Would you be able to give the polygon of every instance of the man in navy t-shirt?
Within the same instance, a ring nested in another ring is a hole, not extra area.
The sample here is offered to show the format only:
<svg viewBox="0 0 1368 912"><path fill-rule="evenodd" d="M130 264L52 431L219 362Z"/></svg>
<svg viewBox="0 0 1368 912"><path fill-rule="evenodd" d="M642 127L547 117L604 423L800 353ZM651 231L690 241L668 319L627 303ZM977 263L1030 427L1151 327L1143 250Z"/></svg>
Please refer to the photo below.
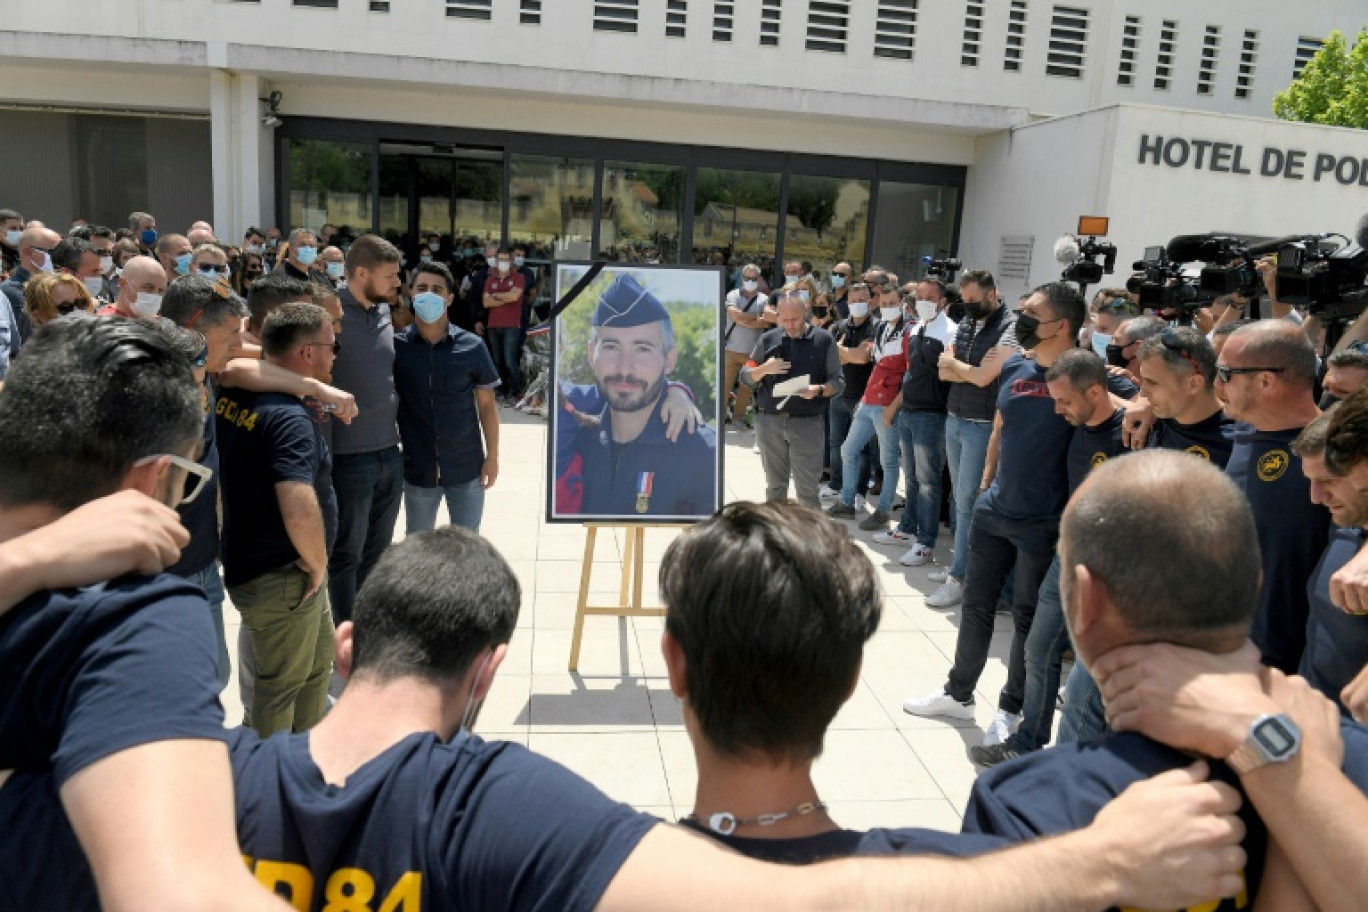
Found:
<svg viewBox="0 0 1368 912"><path fill-rule="evenodd" d="M1222 468L1226 466L1233 444L1234 422L1222 409L1222 402L1215 396L1216 357L1211 345L1202 334L1190 327L1172 327L1146 339L1140 345L1136 358L1142 395L1148 400L1157 419L1146 443L1148 447L1182 451L1205 459Z"/></svg>
<svg viewBox="0 0 1368 912"><path fill-rule="evenodd" d="M216 405L218 437L223 455L223 556L226 585L250 635L257 676L247 720L262 735L282 730L303 731L317 723L326 709L328 675L331 668L333 630L326 583L328 545L337 527L336 497L328 481L331 455L308 408L299 398L285 394L225 390ZM331 320L321 306L288 302L268 315L261 330L265 359L302 376L323 377L330 371L337 344Z"/></svg>
<svg viewBox="0 0 1368 912"><path fill-rule="evenodd" d="M1168 642L1218 654L1239 650L1248 635L1259 584L1258 536L1250 507L1234 484L1217 470L1173 453L1150 451L1105 465L1092 474L1072 499L1061 523L1060 554L1064 611L1077 653L1089 665L1111 650L1137 643ZM1190 764L1193 757L1136 734L1110 734L1088 745L1072 744L1033 754L995 768L978 779L965 814L965 830L1019 838L1066 831L1088 820L1110 798L1137 781ZM1257 717L1243 738L1216 755L1216 776L1228 780L1268 765L1293 761L1300 746L1300 727L1288 714ZM1292 875L1277 853L1266 849L1266 832L1257 814L1246 808L1246 897L1224 902L1219 909L1243 909L1262 886ZM1345 767L1360 788L1368 787L1368 771L1359 761ZM1360 733L1351 733L1353 752L1368 749Z"/></svg>
<svg viewBox="0 0 1368 912"><path fill-rule="evenodd" d="M1046 381L1057 411L1074 429L1066 454L1068 489L1071 494L1094 469L1127 452L1120 435L1124 410L1114 405L1108 390L1109 373L1101 358L1088 349L1070 349L1057 358L1046 373ZM1036 610L1025 646L1026 680L1021 723L1009 738L998 744L970 747L969 754L973 761L985 768L1044 747L1049 742L1064 651L1069 647L1059 592L1060 563L1056 554L1040 586Z"/></svg>
<svg viewBox="0 0 1368 912"><path fill-rule="evenodd" d="M230 781L214 667L213 635L203 591L176 576L125 576L94 587L38 592L0 616L0 770L15 769L46 777L53 795L65 806L108 908L195 908L203 895L234 896L242 908L277 908L243 871L233 838ZM151 327L138 321L74 316L42 326L8 376L0 408L0 541L8 541L114 491L136 490L172 507L202 492L204 476L195 463L204 424L201 397L188 362ZM0 845L17 849L27 840L26 822L0 828ZM20 870L48 870L46 860ZM27 907L55 907L46 901Z"/></svg>
<svg viewBox="0 0 1368 912"><path fill-rule="evenodd" d="M1215 390L1228 417L1240 423L1226 473L1236 482L1251 503L1259 533L1263 580L1251 638L1260 649L1265 663L1291 674L1297 672L1305 646L1308 609L1306 584L1329 538L1330 513L1311 499L1309 485L1292 444L1303 428L1320 415L1313 394L1317 365L1315 350L1299 326L1285 320L1262 320L1232 332L1221 353Z"/></svg>
<svg viewBox="0 0 1368 912"><path fill-rule="evenodd" d="M801 878L721 851L711 842L615 803L563 768L513 744L484 742L464 732L464 723L489 687L515 626L520 595L515 575L488 543L455 527L410 537L387 551L359 595L354 620L338 630L338 665L351 679L329 716L310 732L261 740L245 729L232 736L241 850L256 878L300 908L327 909L343 898L377 909L691 909L728 902L743 908L883 908L910 903L944 908L973 888L1003 898L984 907L1004 910L1111 903L1161 905L1186 901L1229 881L1228 838L1211 836L1231 826L1229 798L1212 785L1151 783L1122 799L1082 833L959 864L926 859L829 866ZM48 778L20 773L0 790L0 833L24 827L25 839L0 840L0 908L93 908L94 893ZM856 840L865 852L968 851L992 847L995 840L915 831L837 832L836 842ZM878 595L867 559L858 598L877 617ZM698 549L680 549L679 579L697 576ZM803 536L819 516L801 511L790 521L787 536ZM1192 876L1177 884L1157 876L1177 862L1190 867ZM868 624L840 625L857 655ZM1029 885L1014 882L1022 868L1039 872ZM841 574L827 573L828 588L843 586ZM843 667L858 668L845 649Z"/></svg>
<svg viewBox="0 0 1368 912"><path fill-rule="evenodd" d="M1007 682L1000 696L998 709L983 744L1000 744L1013 732L1022 712L1026 674L1024 651L1042 581L1053 558L1059 518L1068 494L1067 455L1074 428L1058 413L1046 382L1046 372L1063 353L1071 349L1086 316L1086 303L1076 289L1061 282L1038 287L1021 307L1016 324L1016 340L1033 356L1011 355L1002 366L994 427L981 486L986 492L975 507L969 541L969 565L954 663L946 686L932 693L907 699L904 710L915 715L973 719L974 691L987 660L998 600L1009 572L1014 574L1012 615L1015 629L1009 656Z"/></svg>

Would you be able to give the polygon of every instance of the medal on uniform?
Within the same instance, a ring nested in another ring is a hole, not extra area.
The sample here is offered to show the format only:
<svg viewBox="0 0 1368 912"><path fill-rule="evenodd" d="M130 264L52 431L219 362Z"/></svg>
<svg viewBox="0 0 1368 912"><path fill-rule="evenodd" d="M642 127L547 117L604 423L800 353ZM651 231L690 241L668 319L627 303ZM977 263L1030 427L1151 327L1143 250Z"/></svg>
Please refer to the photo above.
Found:
<svg viewBox="0 0 1368 912"><path fill-rule="evenodd" d="M636 512L643 514L647 512L652 491L654 472L642 472L639 476L636 501Z"/></svg>

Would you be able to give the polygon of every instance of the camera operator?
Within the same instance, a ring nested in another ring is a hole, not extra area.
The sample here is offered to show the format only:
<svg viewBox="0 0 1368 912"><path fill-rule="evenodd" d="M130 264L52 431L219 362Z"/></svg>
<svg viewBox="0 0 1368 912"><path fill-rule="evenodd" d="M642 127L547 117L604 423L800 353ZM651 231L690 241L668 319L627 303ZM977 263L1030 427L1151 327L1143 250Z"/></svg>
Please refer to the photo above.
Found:
<svg viewBox="0 0 1368 912"><path fill-rule="evenodd" d="M1297 671L1305 644L1308 605L1305 585L1328 538L1329 516L1324 507L1311 503L1309 486L1291 446L1301 430L1320 414L1312 395L1317 363L1314 350L1298 326L1287 320L1263 320L1235 331L1227 341L1217 368L1216 393L1228 418L1241 422L1226 471L1249 499L1256 521L1262 559L1263 584L1251 634L1266 663L1291 675Z"/></svg>
<svg viewBox="0 0 1368 912"><path fill-rule="evenodd" d="M1362 550L1368 518L1368 496L1355 481L1368 482L1368 465L1351 456L1348 469L1331 470L1326 461L1326 449L1331 423L1342 408L1338 406L1311 422L1292 444L1308 480L1312 500L1328 508L1336 526L1308 584L1309 609L1305 647L1299 672L1315 687L1360 721L1368 720L1368 616L1348 610L1335 603L1331 595L1331 579ZM1341 440L1361 447L1368 442L1368 426L1358 425L1368 410L1368 400L1360 396L1346 412L1347 421L1341 425Z"/></svg>
<svg viewBox="0 0 1368 912"><path fill-rule="evenodd" d="M1323 379L1324 394L1319 404L1322 409L1328 408L1332 405L1349 397L1354 391L1363 386L1368 379L1368 344L1361 343L1331 355L1326 361L1327 370Z"/></svg>
<svg viewBox="0 0 1368 912"><path fill-rule="evenodd" d="M964 272L960 290L965 317L958 324L953 346L938 357L939 378L952 384L947 400L946 453L953 492L956 521L952 563L948 569L932 571L927 578L942 585L925 600L928 607L949 608L961 603L968 560L970 528L997 408L998 380L1004 362L1018 347L1015 336L1015 316L1000 301L993 275L984 269Z"/></svg>
<svg viewBox="0 0 1368 912"><path fill-rule="evenodd" d="M1233 421L1225 413L1214 389L1217 373L1217 360L1211 345L1199 331L1191 327L1170 327L1145 340L1136 353L1142 394L1150 404L1157 419L1147 442L1147 447L1180 450L1206 459L1221 468L1226 467L1233 444Z"/></svg>

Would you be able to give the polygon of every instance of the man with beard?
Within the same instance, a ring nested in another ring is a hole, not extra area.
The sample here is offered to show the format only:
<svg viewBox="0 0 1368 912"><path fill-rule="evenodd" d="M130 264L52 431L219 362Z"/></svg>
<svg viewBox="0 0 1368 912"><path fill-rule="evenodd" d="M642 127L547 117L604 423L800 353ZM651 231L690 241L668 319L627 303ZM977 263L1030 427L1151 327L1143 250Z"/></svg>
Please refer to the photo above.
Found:
<svg viewBox="0 0 1368 912"><path fill-rule="evenodd" d="M555 490L557 513L616 516L688 517L711 514L716 508L716 436L713 429L700 425L695 433L671 442L660 414L668 376L675 368L678 355L671 318L659 300L628 275L619 275L604 293L595 309L588 344L588 357L602 401L607 404L598 421L579 427L571 444L571 459ZM577 478L579 484L566 484L566 478Z"/></svg>

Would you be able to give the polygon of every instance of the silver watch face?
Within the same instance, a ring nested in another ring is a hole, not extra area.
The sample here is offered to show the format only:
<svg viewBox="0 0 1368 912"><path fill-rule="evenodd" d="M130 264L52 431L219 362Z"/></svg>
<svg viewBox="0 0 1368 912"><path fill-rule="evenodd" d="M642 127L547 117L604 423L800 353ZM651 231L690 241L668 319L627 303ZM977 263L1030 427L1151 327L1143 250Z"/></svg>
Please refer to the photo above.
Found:
<svg viewBox="0 0 1368 912"><path fill-rule="evenodd" d="M1252 729L1251 736L1272 758L1281 758L1294 750L1298 742L1297 736L1278 717L1270 717L1263 720Z"/></svg>

